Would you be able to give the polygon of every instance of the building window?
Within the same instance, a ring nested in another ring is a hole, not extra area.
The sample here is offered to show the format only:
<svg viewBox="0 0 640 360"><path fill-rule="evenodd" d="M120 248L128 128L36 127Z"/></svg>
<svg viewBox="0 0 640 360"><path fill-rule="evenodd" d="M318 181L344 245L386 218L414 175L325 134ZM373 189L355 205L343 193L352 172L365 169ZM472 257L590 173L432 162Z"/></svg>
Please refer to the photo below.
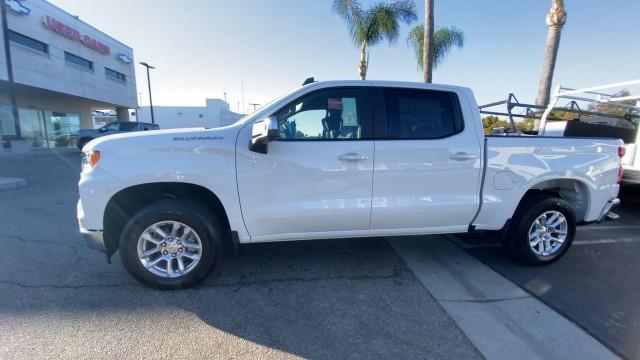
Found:
<svg viewBox="0 0 640 360"><path fill-rule="evenodd" d="M43 53L48 54L48 45L42 42L26 36L13 31L9 30L8 35L9 40L14 43L22 45L32 49Z"/></svg>
<svg viewBox="0 0 640 360"><path fill-rule="evenodd" d="M93 71L93 63L90 61L78 56L71 54L72 53L65 52L65 60L68 64L72 64L76 66L78 66L89 71Z"/></svg>
<svg viewBox="0 0 640 360"><path fill-rule="evenodd" d="M126 83L126 75L111 69L105 67L105 73L107 77L108 78L125 83Z"/></svg>

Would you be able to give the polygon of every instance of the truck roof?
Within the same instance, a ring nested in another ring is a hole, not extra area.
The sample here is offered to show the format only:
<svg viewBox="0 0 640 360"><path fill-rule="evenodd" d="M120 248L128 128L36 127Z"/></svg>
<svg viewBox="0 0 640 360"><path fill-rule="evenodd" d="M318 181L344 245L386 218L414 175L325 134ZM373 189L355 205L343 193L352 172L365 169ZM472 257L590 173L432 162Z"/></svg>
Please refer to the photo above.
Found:
<svg viewBox="0 0 640 360"><path fill-rule="evenodd" d="M117 124L124 123L137 123L149 125L156 126L158 126L158 124L154 124L146 122L136 121L115 121L108 124L112 124L117 123Z"/></svg>
<svg viewBox="0 0 640 360"><path fill-rule="evenodd" d="M399 81L377 80L328 80L326 81L318 81L302 86L305 87L316 87L339 86L369 86L384 87L407 88L418 88L442 90L455 90L470 91L470 88L456 85L439 84L419 82Z"/></svg>

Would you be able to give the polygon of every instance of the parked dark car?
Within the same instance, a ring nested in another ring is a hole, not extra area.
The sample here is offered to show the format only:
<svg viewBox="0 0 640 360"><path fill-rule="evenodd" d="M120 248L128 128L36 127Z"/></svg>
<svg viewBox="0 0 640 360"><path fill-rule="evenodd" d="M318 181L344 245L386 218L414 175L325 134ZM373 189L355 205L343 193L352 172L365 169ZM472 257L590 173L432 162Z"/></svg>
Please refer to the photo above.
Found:
<svg viewBox="0 0 640 360"><path fill-rule="evenodd" d="M159 128L158 124L153 124L141 122L114 122L97 129L86 130L82 130L78 133L77 144L78 149L82 150L83 147L90 141L96 138L109 135L127 132L154 130L158 130Z"/></svg>

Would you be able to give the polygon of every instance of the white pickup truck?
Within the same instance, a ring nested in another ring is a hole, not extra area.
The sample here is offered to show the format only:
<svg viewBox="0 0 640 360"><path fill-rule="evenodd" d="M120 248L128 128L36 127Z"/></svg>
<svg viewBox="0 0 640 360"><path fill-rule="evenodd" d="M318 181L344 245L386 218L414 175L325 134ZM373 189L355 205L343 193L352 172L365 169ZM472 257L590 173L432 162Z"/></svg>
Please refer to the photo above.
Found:
<svg viewBox="0 0 640 360"><path fill-rule="evenodd" d="M473 92L463 87L414 83L377 81L331 81L309 83L279 98L230 126L212 129L200 128L152 131L107 136L93 140L84 147L77 211L80 230L90 245L112 256L118 249L123 263L132 276L145 285L161 288L184 288L200 282L221 262L224 249L237 249L239 244L291 240L456 233L484 230L502 232L505 245L513 256L528 264L547 264L562 257L572 242L577 224L601 221L618 201L621 140L609 139L563 138L527 136L485 136Z"/></svg>

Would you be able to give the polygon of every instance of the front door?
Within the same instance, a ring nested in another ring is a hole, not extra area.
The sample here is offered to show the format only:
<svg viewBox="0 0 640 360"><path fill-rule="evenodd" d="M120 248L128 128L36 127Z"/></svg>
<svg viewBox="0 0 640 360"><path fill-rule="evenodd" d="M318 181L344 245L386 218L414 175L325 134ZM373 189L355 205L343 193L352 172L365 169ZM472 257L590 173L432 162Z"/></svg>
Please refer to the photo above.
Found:
<svg viewBox="0 0 640 360"><path fill-rule="evenodd" d="M237 160L239 196L245 225L253 240L258 241L262 240L341 236L354 231L369 231L370 219L374 150L371 138L371 112L366 89L352 88L333 88L320 90L304 95L280 109L274 114L278 118L280 139L269 143L267 154L251 152L244 140L238 140ZM238 139L249 139L252 127L247 126L242 131Z"/></svg>
<svg viewBox="0 0 640 360"><path fill-rule="evenodd" d="M455 93L420 89L398 89L387 88L375 90L378 107L377 112L382 113L381 131L375 144L376 152L374 168L374 179L371 230L402 229L405 233L412 234L464 231L477 211L481 164L481 146L474 127L469 124L465 127L458 97Z"/></svg>

